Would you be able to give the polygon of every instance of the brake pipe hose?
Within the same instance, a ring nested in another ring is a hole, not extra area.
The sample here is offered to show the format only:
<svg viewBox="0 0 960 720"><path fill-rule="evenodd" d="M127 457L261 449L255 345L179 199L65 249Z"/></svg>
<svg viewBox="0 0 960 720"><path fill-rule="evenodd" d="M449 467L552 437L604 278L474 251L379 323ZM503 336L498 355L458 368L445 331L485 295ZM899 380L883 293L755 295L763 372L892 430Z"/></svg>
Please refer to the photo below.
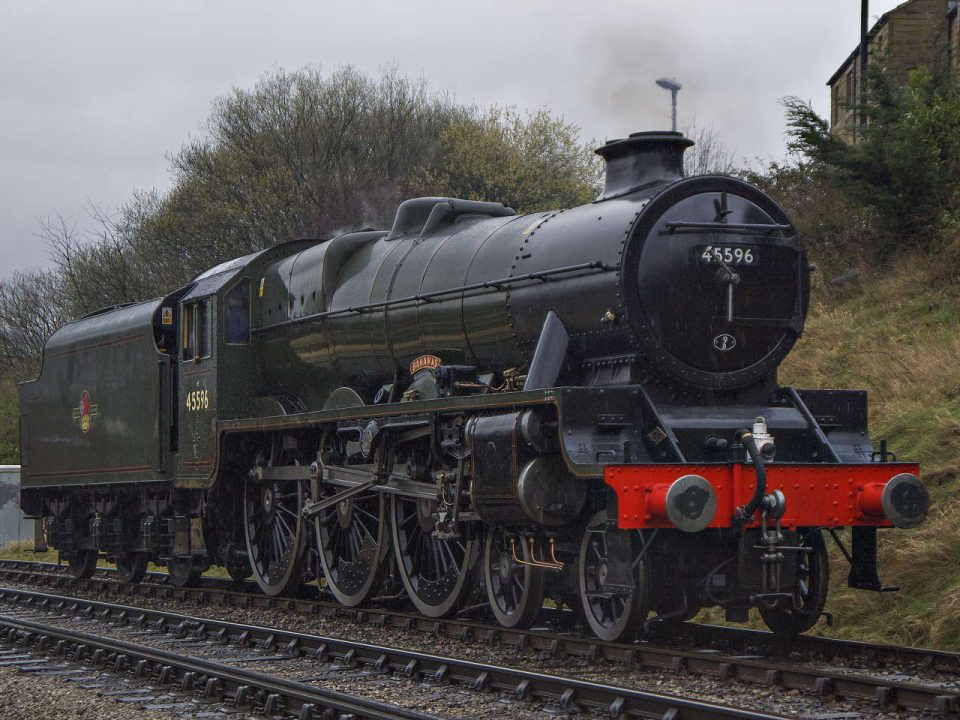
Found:
<svg viewBox="0 0 960 720"><path fill-rule="evenodd" d="M736 526L741 527L752 519L753 515L761 505L766 492L766 474L765 463L753 437L753 433L746 429L742 429L737 432L737 439L743 446L752 460L756 475L756 483L753 495L748 503L735 511L733 521Z"/></svg>

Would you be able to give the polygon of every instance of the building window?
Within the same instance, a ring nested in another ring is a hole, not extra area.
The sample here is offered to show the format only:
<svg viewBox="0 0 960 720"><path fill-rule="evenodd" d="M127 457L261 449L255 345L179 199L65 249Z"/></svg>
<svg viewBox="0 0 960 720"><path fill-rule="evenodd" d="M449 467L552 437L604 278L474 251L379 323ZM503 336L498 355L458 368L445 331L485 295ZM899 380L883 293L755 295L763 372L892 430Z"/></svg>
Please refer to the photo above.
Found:
<svg viewBox="0 0 960 720"><path fill-rule="evenodd" d="M250 279L244 278L225 295L224 304L224 340L226 344L248 344L250 339Z"/></svg>

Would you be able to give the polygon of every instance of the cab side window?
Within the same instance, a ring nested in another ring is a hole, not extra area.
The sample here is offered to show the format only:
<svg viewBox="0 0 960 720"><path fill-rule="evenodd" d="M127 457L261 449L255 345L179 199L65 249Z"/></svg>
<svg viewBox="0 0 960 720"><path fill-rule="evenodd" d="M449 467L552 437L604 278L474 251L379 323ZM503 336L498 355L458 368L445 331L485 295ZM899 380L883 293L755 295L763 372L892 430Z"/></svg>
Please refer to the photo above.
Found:
<svg viewBox="0 0 960 720"><path fill-rule="evenodd" d="M198 339L200 343L199 352L199 357L207 357L211 355L212 341L212 328L211 319L212 299L208 298L201 301L198 305Z"/></svg>
<svg viewBox="0 0 960 720"><path fill-rule="evenodd" d="M211 310L211 299L207 298L199 301L183 304L182 309L181 325L182 331L182 360L186 362L210 356L212 345Z"/></svg>
<svg viewBox="0 0 960 720"><path fill-rule="evenodd" d="M197 346L196 329L195 304L192 303L182 306L182 316L181 320L182 336L182 360L187 361L193 360L195 356Z"/></svg>
<svg viewBox="0 0 960 720"><path fill-rule="evenodd" d="M244 278L225 295L224 304L224 341L228 344L247 344L250 340L250 279Z"/></svg>

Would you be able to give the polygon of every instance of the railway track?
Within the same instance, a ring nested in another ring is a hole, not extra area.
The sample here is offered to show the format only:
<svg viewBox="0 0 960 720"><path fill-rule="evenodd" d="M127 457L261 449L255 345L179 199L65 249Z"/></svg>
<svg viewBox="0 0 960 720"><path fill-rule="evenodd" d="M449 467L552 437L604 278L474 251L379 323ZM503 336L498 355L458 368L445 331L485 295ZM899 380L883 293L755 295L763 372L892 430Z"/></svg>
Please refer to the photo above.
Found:
<svg viewBox="0 0 960 720"><path fill-rule="evenodd" d="M19 648L26 648L36 655L54 657L62 662L51 666L24 658L21 668L29 672L62 674L74 672L69 663L90 665L98 669L108 669L118 676L131 675L140 680L156 683L162 687L177 687L183 693L197 695L205 704L221 702L238 710L249 709L269 715L293 715L303 720L318 718L352 718L374 720L440 720L433 716L361 697L308 685L195 657L185 657L180 654L20 618L0 615L0 642L11 648L0 659L16 655ZM127 698L136 694L133 690L127 690Z"/></svg>
<svg viewBox="0 0 960 720"><path fill-rule="evenodd" d="M58 587L83 589L106 588L108 592L124 595L217 601L243 606L271 608L284 607L293 611L340 617L363 623L394 626L407 630L421 630L458 639L474 638L486 643L525 647L561 655L622 661L624 649L636 649L639 645L605 642L589 636L568 632L573 626L569 618L547 617L547 623L559 632L511 629L461 616L437 620L385 607L354 609L317 598L315 588L309 586L304 594L296 596L268 597L259 592L254 582L239 583L225 578L205 576L200 588L176 588L168 584L166 572L151 572L144 583L133 585L116 582L113 568L98 568L94 578L78 581L66 575L63 566L47 562L0 559L0 579L46 583ZM655 633L638 647L649 648L678 643L740 655L752 655L820 661L841 661L865 668L891 667L960 676L960 652L805 635L781 638L765 630L686 622L670 626L669 636Z"/></svg>
<svg viewBox="0 0 960 720"><path fill-rule="evenodd" d="M608 643L570 633L541 630L513 630L464 619L435 620L387 609L348 609L338 604L303 598L272 598L238 589L236 582L207 577L202 588L179 589L163 583L164 573L153 574L148 582L132 585L111 580L111 571L103 568L90 580L76 581L58 571L55 564L0 560L0 578L70 590L83 590L119 596L221 603L228 606L273 609L331 617L374 626L445 636L456 640L529 649L555 656L609 661L624 667L698 675L730 682L796 690L824 699L843 698L872 704L879 708L901 708L926 711L942 717L960 717L960 653L803 636L786 641L766 632L689 623L681 625L669 643L656 640L632 644ZM838 661L885 672L855 672L822 665L823 661ZM904 681L904 670L929 676L929 682ZM820 664L804 665L817 660Z"/></svg>
<svg viewBox="0 0 960 720"><path fill-rule="evenodd" d="M479 692L497 691L517 700L539 703L552 711L582 710L610 718L657 718L675 720L737 719L742 720L781 720L784 716L693 699L643 691L360 642L116 604L29 591L1 589L0 603L7 614L0 615L0 642L26 644L39 652L86 661L123 672L151 675L164 685L178 684L182 689L228 699L235 706L246 704L267 715L292 715L304 720L333 717L425 719L429 716L342 693L334 693L270 674L252 672L205 659L63 627L68 618L87 618L105 626L133 630L139 635L171 636L190 643L192 652L230 647L257 650L275 664L291 663L298 668L303 661L349 667L405 677L414 682L450 683ZM58 623L48 623L50 615L60 619ZM339 714L321 715L326 710Z"/></svg>

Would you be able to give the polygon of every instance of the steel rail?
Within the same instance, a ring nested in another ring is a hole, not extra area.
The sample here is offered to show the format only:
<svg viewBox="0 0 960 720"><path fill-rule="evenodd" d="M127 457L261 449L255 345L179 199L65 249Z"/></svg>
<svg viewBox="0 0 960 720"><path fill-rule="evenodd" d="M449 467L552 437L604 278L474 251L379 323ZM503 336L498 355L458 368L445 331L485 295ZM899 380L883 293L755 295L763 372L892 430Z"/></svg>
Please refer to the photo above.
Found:
<svg viewBox="0 0 960 720"><path fill-rule="evenodd" d="M405 629L425 628L433 633L443 632L453 637L464 639L472 635L489 643L500 642L578 656L598 656L598 646L620 648L638 646L604 642L589 636L560 635L536 630L519 630L457 618L436 620L405 612L376 607L351 609L333 602L299 596L267 597L258 591L255 583L239 583L225 578L203 577L203 587L181 589L165 584L168 576L162 572L147 573L154 584L129 585L109 579L117 574L112 568L97 568L95 580L78 582L64 573L64 566L48 562L0 559L0 576L28 581L44 579L33 572L46 574L48 583L63 588L75 587L83 589L88 582L103 583L109 581L111 590L120 593L147 596L160 592L166 597L185 599L194 595L211 599L231 599L254 606L275 607L284 605L295 611L315 611L322 615L359 618L363 621L397 625ZM812 635L778 636L766 630L686 622L670 626L669 635L652 634L644 644L680 640L700 646L723 647L736 654L761 653L782 657L799 654L810 659L833 660L854 660L875 665L895 665L960 675L960 652L908 646L902 646Z"/></svg>
<svg viewBox="0 0 960 720"><path fill-rule="evenodd" d="M720 646L738 654L762 652L774 655L798 654L811 659L856 661L875 666L896 666L920 668L925 670L960 675L960 652L919 647L905 646L812 635L778 636L769 631L751 628L714 625L707 623L686 622L678 625L671 629L674 639L695 644Z"/></svg>
<svg viewBox="0 0 960 720"><path fill-rule="evenodd" d="M362 718L370 720L440 720L434 716L358 696L317 687L207 660L10 616L0 615L0 638L6 637L7 643L31 643L40 653L66 656L76 661L87 660L100 667L109 667L118 672L134 673L138 677L154 677L163 685L178 684L183 691L202 690L205 700L229 699L235 707L255 706L267 715L292 714L303 720L311 720L330 710L339 718Z"/></svg>
<svg viewBox="0 0 960 720"><path fill-rule="evenodd" d="M686 623L671 628L670 642L682 641L700 647L721 645L727 652L723 654L711 651L677 649L656 638L636 644L612 643L593 638L538 630L518 630L462 619L432 619L409 613L377 608L354 609L316 599L268 597L258 593L237 592L235 583L217 578L204 578L206 587L185 589L156 584L131 585L99 578L78 582L61 573L29 576L21 570L10 570L0 560L0 577L11 571L14 577L45 580L59 588L100 589L127 595L206 601L214 600L229 605L256 606L349 619L361 623L443 635L465 641L523 647L555 655L599 659L647 669L687 672L733 681L799 690L823 697L843 697L874 702L879 707L898 706L937 712L944 717L960 717L960 691L831 669L805 667L747 656L759 652L782 659L800 652L811 658L866 661L880 665L887 663L952 672L960 672L960 653L865 643L812 636L780 637L765 631ZM164 578L164 573L156 573L154 579ZM100 569L107 576L109 569Z"/></svg>
<svg viewBox="0 0 960 720"><path fill-rule="evenodd" d="M710 718L727 718L739 720L782 720L785 716L672 695L638 690L588 681L355 641L122 605L28 591L0 588L0 602L15 603L37 610L66 614L79 614L99 620L139 626L175 633L181 636L221 643L239 643L285 654L290 657L307 656L323 661L333 660L348 666L364 665L381 672L396 672L412 678L455 683L479 691L495 690L507 693L519 700L532 700L565 710L577 709L598 712L609 718L670 718L674 720L706 720ZM0 615L0 627L12 622L26 622Z"/></svg>

